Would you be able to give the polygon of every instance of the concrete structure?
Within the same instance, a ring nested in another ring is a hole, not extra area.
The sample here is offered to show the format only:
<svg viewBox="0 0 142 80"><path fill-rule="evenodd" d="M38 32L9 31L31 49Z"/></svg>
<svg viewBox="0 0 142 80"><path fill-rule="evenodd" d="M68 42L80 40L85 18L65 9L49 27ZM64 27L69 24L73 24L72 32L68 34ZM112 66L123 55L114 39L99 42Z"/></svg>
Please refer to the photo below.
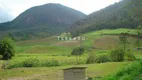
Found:
<svg viewBox="0 0 142 80"><path fill-rule="evenodd" d="M88 67L74 67L70 68L64 69L64 80L86 80L85 77L85 69Z"/></svg>

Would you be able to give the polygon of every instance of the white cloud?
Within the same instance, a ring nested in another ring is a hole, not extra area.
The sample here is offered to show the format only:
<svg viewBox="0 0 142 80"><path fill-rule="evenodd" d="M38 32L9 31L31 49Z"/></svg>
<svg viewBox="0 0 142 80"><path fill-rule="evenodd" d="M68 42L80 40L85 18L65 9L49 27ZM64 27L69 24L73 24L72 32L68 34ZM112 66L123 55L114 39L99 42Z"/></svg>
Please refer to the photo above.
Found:
<svg viewBox="0 0 142 80"><path fill-rule="evenodd" d="M9 14L9 9L8 8L4 8L6 7L2 4L0 4L0 23L3 22L9 21L13 19L14 18L11 14L10 12Z"/></svg>
<svg viewBox="0 0 142 80"><path fill-rule="evenodd" d="M13 16L13 18L17 17L19 14L23 12L27 9L31 7L44 4L49 3L59 3L64 5L75 9L85 13L88 14L92 13L93 12L103 8L109 5L119 1L120 0L10 0L12 1L6 0L0 0L0 8L1 6L5 8L3 9L6 9L7 12Z"/></svg>

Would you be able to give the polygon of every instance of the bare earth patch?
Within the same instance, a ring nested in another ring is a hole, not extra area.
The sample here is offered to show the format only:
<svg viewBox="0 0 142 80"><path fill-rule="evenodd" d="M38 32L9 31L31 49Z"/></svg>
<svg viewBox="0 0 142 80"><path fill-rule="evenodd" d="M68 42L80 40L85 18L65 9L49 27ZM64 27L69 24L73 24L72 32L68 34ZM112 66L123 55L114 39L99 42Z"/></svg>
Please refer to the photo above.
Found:
<svg viewBox="0 0 142 80"><path fill-rule="evenodd" d="M117 39L113 37L105 36L105 37L97 39L94 41L94 46L99 49L110 49L115 48L118 44L118 39Z"/></svg>
<svg viewBox="0 0 142 80"><path fill-rule="evenodd" d="M61 46L75 46L80 45L80 41L63 41L58 43L57 43L54 45Z"/></svg>

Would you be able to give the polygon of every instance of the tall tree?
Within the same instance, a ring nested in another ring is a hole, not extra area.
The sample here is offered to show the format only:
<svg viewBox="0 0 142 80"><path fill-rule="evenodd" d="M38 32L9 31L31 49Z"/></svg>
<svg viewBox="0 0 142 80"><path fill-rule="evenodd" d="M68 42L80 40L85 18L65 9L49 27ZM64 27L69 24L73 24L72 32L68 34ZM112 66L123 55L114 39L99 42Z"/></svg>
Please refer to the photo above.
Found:
<svg viewBox="0 0 142 80"><path fill-rule="evenodd" d="M80 47L77 48L73 49L73 52L72 50L71 55L75 55L76 57L77 65L79 63L80 57L82 54L83 56L84 48Z"/></svg>

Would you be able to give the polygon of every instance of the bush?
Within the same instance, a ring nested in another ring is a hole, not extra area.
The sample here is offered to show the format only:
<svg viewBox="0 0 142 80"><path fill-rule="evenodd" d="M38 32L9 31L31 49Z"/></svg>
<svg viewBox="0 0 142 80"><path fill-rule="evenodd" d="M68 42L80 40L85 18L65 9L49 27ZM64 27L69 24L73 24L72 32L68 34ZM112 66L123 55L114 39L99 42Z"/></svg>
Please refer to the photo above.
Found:
<svg viewBox="0 0 142 80"><path fill-rule="evenodd" d="M102 56L97 57L96 62L99 63L103 63L111 61L109 57L110 56L104 55L100 55Z"/></svg>
<svg viewBox="0 0 142 80"><path fill-rule="evenodd" d="M94 80L92 79L94 78L90 77L86 80Z"/></svg>
<svg viewBox="0 0 142 80"><path fill-rule="evenodd" d="M127 74L127 75L120 77L120 79L118 80L133 80L133 76L131 76Z"/></svg>
<svg viewBox="0 0 142 80"><path fill-rule="evenodd" d="M60 65L59 61L55 60L50 60L52 61L43 61L42 64L43 62L42 66L48 67L59 66L60 66Z"/></svg>
<svg viewBox="0 0 142 80"><path fill-rule="evenodd" d="M135 80L135 79L136 77L142 73L142 61L135 61L137 62L132 62L134 63L129 64L125 67L119 71L115 74L111 76L106 77L100 80ZM140 80L141 79L136 79L136 80Z"/></svg>
<svg viewBox="0 0 142 80"><path fill-rule="evenodd" d="M23 63L23 67L37 67L41 65L38 63L40 63L38 59L34 58L32 58L25 60Z"/></svg>
<svg viewBox="0 0 142 80"><path fill-rule="evenodd" d="M4 56L0 55L0 59L4 58L2 57Z"/></svg>
<svg viewBox="0 0 142 80"><path fill-rule="evenodd" d="M59 61L55 60L49 60L39 61L39 59L35 58L31 58L27 59L23 61L9 64L7 67L8 69L22 67L47 67L60 66L60 65Z"/></svg>
<svg viewBox="0 0 142 80"><path fill-rule="evenodd" d="M126 60L131 61L137 60L136 59L136 58L134 54L133 54L131 50L127 50L126 56Z"/></svg>
<svg viewBox="0 0 142 80"><path fill-rule="evenodd" d="M11 63L5 67L8 69L16 68L20 67L24 67L23 64L23 62L18 62L14 63Z"/></svg>
<svg viewBox="0 0 142 80"><path fill-rule="evenodd" d="M0 43L0 55L2 55L2 59L7 60L12 58L13 55L14 57L15 49L15 45L14 41L10 38L7 37L3 39Z"/></svg>
<svg viewBox="0 0 142 80"><path fill-rule="evenodd" d="M95 63L96 59L97 58L95 54L91 53L90 53L87 58L86 63L88 64Z"/></svg>
<svg viewBox="0 0 142 80"><path fill-rule="evenodd" d="M111 51L110 57L112 61L117 62L125 61L124 60L124 55L125 53L123 49L118 49Z"/></svg>
<svg viewBox="0 0 142 80"><path fill-rule="evenodd" d="M71 55L75 55L79 56L83 54L84 50L84 48L80 47L78 48L76 48L72 50Z"/></svg>
<svg viewBox="0 0 142 80"><path fill-rule="evenodd" d="M117 73L116 76L121 79L122 77L124 77L124 79L123 80L125 80L125 78L127 79L128 77L131 78L131 79L128 80L134 80L135 77L138 76L140 73L142 73L142 62L134 62L133 64L128 65L127 67L126 67ZM124 76L125 76L125 77Z"/></svg>

